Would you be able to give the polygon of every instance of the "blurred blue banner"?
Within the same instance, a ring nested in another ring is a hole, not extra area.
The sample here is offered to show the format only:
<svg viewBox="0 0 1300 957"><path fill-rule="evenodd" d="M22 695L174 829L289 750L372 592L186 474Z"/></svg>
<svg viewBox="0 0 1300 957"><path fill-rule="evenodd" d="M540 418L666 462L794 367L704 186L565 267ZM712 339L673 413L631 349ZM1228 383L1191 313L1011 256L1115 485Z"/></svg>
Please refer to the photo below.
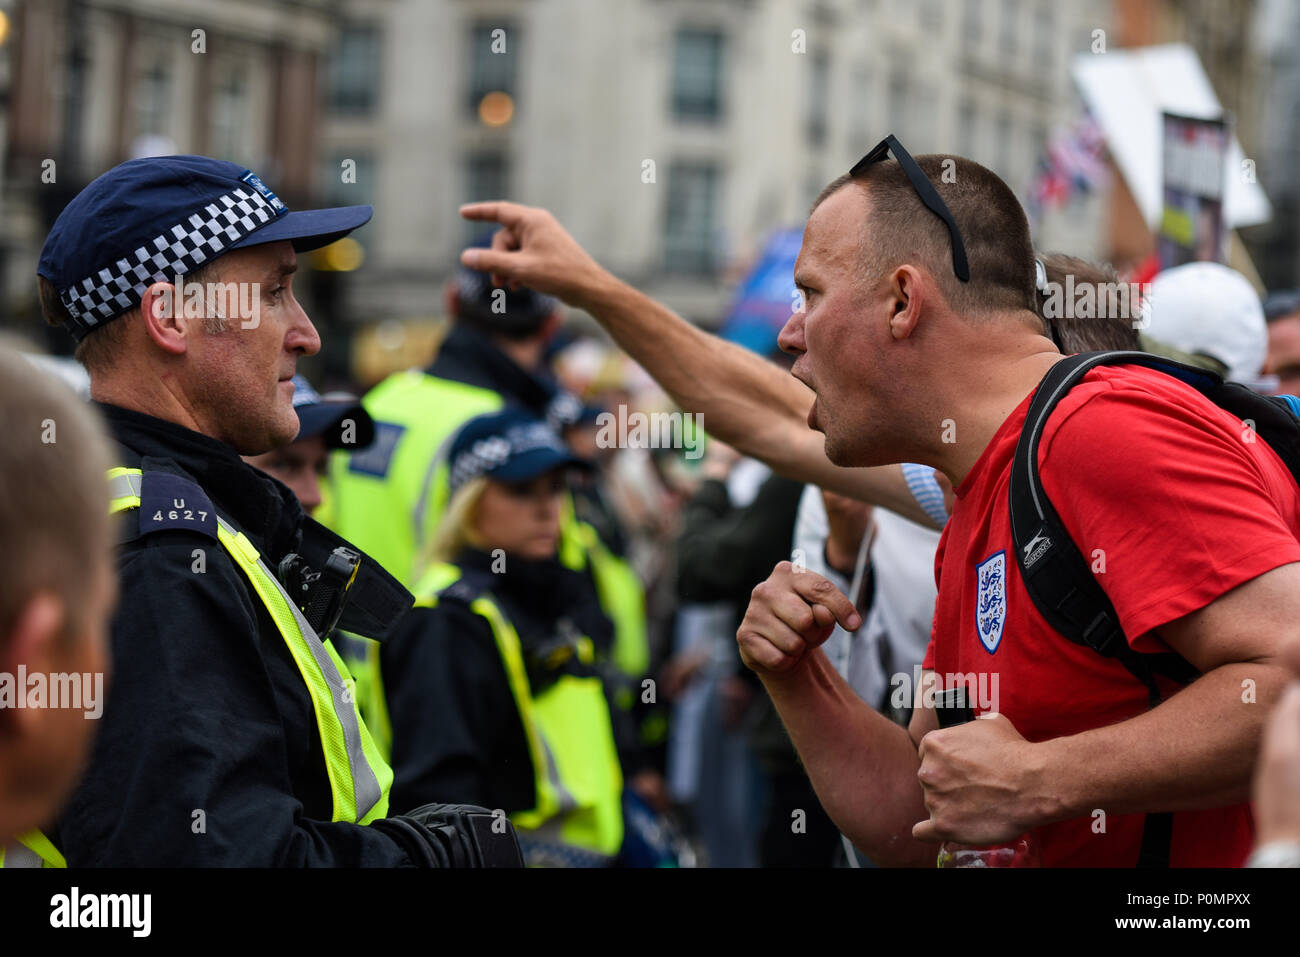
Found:
<svg viewBox="0 0 1300 957"><path fill-rule="evenodd" d="M721 336L765 356L778 352L777 336L795 307L793 269L802 241L802 227L778 231L769 238L755 266L739 286L735 301L719 330Z"/></svg>

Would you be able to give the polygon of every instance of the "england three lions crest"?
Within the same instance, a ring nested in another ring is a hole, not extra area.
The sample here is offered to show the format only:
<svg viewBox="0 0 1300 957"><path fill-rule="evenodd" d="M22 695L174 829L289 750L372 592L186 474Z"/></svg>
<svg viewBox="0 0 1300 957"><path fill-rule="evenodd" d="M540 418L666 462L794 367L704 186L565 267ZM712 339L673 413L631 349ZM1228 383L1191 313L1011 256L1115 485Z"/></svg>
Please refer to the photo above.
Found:
<svg viewBox="0 0 1300 957"><path fill-rule="evenodd" d="M975 611L977 631L980 641L990 654L995 652L1002 638L1007 611L1006 588L1006 566L1005 551L998 551L976 566L977 588L976 607Z"/></svg>

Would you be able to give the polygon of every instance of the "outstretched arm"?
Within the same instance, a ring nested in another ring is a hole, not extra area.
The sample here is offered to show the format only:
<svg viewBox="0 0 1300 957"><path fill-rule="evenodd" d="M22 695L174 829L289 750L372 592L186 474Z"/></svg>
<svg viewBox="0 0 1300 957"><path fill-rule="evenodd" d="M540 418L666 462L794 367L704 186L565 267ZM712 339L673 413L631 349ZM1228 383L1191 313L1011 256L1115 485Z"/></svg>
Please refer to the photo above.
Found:
<svg viewBox="0 0 1300 957"><path fill-rule="evenodd" d="M826 458L822 436L808 428L807 417L814 396L802 383L750 351L705 332L612 275L582 249L547 210L503 202L464 205L460 212L467 219L500 223L504 228L495 234L491 249L470 249L461 254L464 265L492 273L495 282L521 284L555 296L591 314L634 359L641 364L685 411L702 413L708 433L771 466L779 474L885 507L932 528L936 523L916 501L898 465L869 468L842 468Z"/></svg>

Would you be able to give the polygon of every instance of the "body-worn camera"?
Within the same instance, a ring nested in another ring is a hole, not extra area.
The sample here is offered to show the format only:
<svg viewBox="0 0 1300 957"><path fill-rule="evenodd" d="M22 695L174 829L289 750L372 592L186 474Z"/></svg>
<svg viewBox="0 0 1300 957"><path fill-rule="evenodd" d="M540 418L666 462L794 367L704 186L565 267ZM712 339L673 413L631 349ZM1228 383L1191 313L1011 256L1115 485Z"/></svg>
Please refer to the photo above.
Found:
<svg viewBox="0 0 1300 957"><path fill-rule="evenodd" d="M357 551L339 545L329 556L323 569L315 571L298 553L289 553L279 562L278 575L287 592L322 641L328 638L337 625L347 603L348 594L360 570L361 556Z"/></svg>

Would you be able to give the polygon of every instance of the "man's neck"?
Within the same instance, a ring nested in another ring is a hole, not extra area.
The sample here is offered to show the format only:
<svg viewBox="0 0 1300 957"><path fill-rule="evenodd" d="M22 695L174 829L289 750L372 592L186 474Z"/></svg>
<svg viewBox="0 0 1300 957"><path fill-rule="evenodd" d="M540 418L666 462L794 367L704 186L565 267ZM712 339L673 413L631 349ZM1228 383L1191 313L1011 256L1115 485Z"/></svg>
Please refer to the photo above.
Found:
<svg viewBox="0 0 1300 957"><path fill-rule="evenodd" d="M532 373L540 366L543 352L543 342L534 339L520 340L512 340L502 337L494 337L493 341L497 348L525 371Z"/></svg>
<svg viewBox="0 0 1300 957"><path fill-rule="evenodd" d="M170 422L200 434L211 435L204 429L181 392L167 387L168 375L159 376L139 371L123 374L117 369L110 375L92 374L90 392L94 401L113 405Z"/></svg>
<svg viewBox="0 0 1300 957"><path fill-rule="evenodd" d="M980 370L978 376L966 376L961 379L958 391L948 391L960 412L949 416L952 428L934 449L934 465L946 474L955 488L963 482L1004 422L1036 387L1051 366L1063 357L1048 341L1039 337L1032 337L1018 350L966 364L967 369Z"/></svg>

